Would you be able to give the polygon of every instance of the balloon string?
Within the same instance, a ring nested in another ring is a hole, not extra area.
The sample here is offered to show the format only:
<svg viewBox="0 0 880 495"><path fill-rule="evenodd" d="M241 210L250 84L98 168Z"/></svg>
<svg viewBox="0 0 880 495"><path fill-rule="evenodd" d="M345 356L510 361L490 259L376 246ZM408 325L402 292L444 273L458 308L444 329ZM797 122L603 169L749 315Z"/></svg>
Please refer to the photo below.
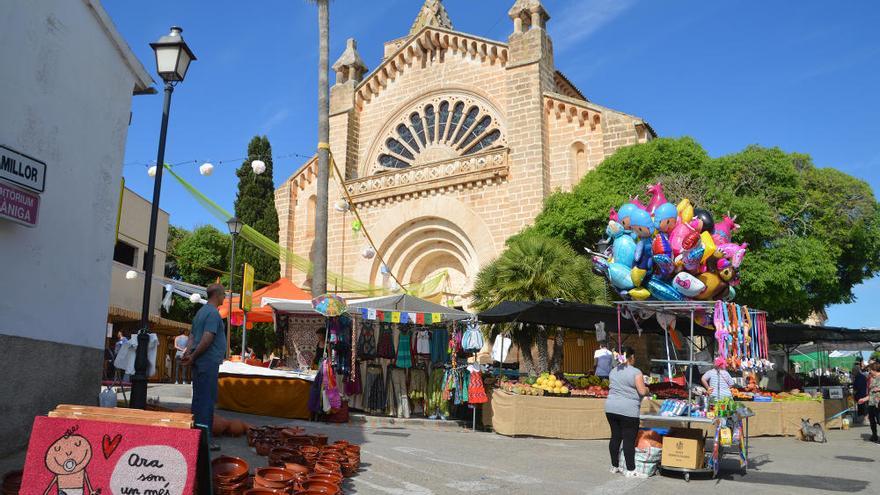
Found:
<svg viewBox="0 0 880 495"><path fill-rule="evenodd" d="M622 354L622 350L621 329L621 308L619 304L617 307L617 312L618 334L618 354Z"/></svg>

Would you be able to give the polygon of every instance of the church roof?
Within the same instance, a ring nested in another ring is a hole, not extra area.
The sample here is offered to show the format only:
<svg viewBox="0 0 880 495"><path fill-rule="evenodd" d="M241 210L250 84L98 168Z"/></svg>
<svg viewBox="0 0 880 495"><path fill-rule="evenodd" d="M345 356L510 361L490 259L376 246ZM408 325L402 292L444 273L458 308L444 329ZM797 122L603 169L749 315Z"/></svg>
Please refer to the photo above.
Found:
<svg viewBox="0 0 880 495"><path fill-rule="evenodd" d="M334 71L342 68L351 66L361 68L366 71L367 67L361 58L357 50L356 40L349 38L346 44L346 49L333 66Z"/></svg>
<svg viewBox="0 0 880 495"><path fill-rule="evenodd" d="M442 0L425 0L425 1L410 30L409 34L413 35L417 33L427 26L444 28L452 30L454 29L451 21L445 8L442 3Z"/></svg>

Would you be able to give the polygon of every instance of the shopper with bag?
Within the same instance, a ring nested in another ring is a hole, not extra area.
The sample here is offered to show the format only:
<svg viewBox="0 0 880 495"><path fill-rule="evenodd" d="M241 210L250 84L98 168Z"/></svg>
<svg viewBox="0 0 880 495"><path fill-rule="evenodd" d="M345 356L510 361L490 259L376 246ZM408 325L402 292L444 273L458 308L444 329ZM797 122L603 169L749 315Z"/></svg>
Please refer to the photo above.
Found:
<svg viewBox="0 0 880 495"><path fill-rule="evenodd" d="M870 438L871 442L878 442L877 426L880 421L880 363L876 362L872 362L868 367L869 371L868 395L857 402L868 404L867 413L872 434Z"/></svg>
<svg viewBox="0 0 880 495"><path fill-rule="evenodd" d="M635 360L635 351L630 347L623 347L617 365L612 368L609 377L610 386L605 406L606 415L611 431L611 438L609 442L609 451L611 459L611 473L620 473L624 471L619 465L620 452L623 448L626 467L625 477L645 477L636 471L635 458L635 450L636 438L640 423L639 419L641 400L649 394L642 372L634 366Z"/></svg>
<svg viewBox="0 0 880 495"><path fill-rule="evenodd" d="M196 424L206 426L209 433L212 431L215 405L218 393L219 367L226 355L227 348L225 327L218 310L225 298L225 288L220 284L213 284L207 288L208 301L197 313L193 321L191 336L181 362L182 366L192 366L192 378L193 390L191 410ZM211 443L211 450L219 450L219 446Z"/></svg>

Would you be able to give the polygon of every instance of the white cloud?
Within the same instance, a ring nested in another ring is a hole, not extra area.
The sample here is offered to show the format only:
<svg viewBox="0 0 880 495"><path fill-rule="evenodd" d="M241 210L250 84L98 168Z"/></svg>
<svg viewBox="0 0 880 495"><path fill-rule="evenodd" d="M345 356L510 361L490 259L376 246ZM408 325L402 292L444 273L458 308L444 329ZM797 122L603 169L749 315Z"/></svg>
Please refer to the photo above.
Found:
<svg viewBox="0 0 880 495"><path fill-rule="evenodd" d="M274 127L284 121L288 117L289 113L288 108L284 107L277 110L262 123L261 127L261 133L267 133L271 131Z"/></svg>
<svg viewBox="0 0 880 495"><path fill-rule="evenodd" d="M551 12L552 17L548 27L554 43L555 51L560 52L573 47L584 40L629 9L635 4L635 0L570 0L567 7L558 12Z"/></svg>

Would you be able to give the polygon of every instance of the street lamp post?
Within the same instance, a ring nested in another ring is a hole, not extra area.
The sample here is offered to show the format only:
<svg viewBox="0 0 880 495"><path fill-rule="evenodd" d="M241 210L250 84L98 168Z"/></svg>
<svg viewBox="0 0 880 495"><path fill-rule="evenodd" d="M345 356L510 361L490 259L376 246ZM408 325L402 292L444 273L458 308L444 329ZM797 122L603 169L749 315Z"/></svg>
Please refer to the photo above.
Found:
<svg viewBox="0 0 880 495"><path fill-rule="evenodd" d="M231 236L231 247L230 268L228 313L227 332L227 359L230 355L231 343L231 333L233 309L233 287L235 268L235 247L236 239L242 228L243 224L235 215L226 222Z"/></svg>
<svg viewBox="0 0 880 495"><path fill-rule="evenodd" d="M154 181L154 188L151 209L147 251L145 258L145 272L142 309L135 365L135 373L132 377L131 408L146 409L147 393L148 348L149 342L149 315L155 248L155 243L167 130L172 92L176 84L183 81L189 66L196 58L181 36L182 29L174 25L169 34L150 44L155 54L158 73L165 83L164 102Z"/></svg>

